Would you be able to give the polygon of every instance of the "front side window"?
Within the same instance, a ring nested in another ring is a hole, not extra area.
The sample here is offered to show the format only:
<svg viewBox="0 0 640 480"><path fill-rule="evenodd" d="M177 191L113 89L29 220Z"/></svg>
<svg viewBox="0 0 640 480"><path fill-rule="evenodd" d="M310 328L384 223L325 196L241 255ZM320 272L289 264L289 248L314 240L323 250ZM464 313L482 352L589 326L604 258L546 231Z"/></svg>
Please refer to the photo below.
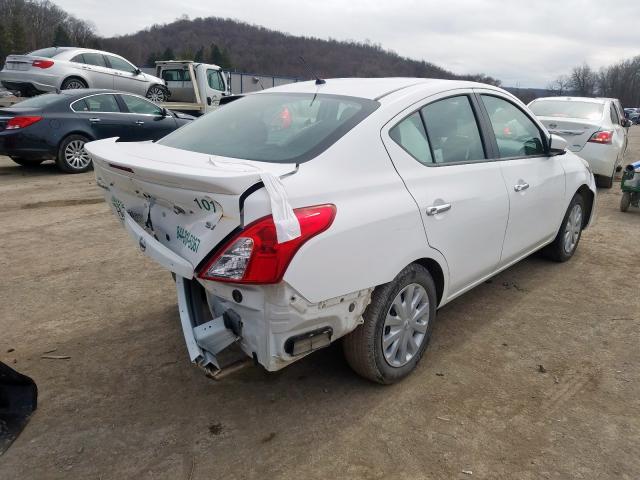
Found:
<svg viewBox="0 0 640 480"><path fill-rule="evenodd" d="M152 115L162 115L162 109L156 105L151 102L146 100L139 97L128 95L120 95L130 113Z"/></svg>
<svg viewBox="0 0 640 480"><path fill-rule="evenodd" d="M426 133L419 112L416 112L411 115L400 122L389 131L389 136L400 146L417 160L424 164L431 164L433 161Z"/></svg>
<svg viewBox="0 0 640 480"><path fill-rule="evenodd" d="M483 103L488 113L493 129L501 158L544 155L544 146L540 130L529 117L512 103L504 99L488 95L481 95Z"/></svg>
<svg viewBox="0 0 640 480"><path fill-rule="evenodd" d="M425 123L426 129L433 153L433 157L436 164L444 163L480 161L485 159L485 152L474 113L468 96L461 95L440 100L423 107L421 111Z"/></svg>
<svg viewBox="0 0 640 480"><path fill-rule="evenodd" d="M111 55L107 55L110 64L112 69L113 69L130 73L135 73L136 68L128 62L120 58Z"/></svg>
<svg viewBox="0 0 640 480"><path fill-rule="evenodd" d="M75 112L101 112L105 113L120 112L120 109L114 95L110 94L103 94L99 95L95 95L73 103L72 107Z"/></svg>
<svg viewBox="0 0 640 480"><path fill-rule="evenodd" d="M261 93L244 96L190 123L163 138L159 143L170 147L213 155L276 163L300 163L315 157L328 148L378 107L379 102L361 98L323 94L304 93Z"/></svg>
<svg viewBox="0 0 640 480"><path fill-rule="evenodd" d="M210 88L220 91L224 91L225 89L224 84L222 80L220 72L216 70L207 70L206 75L207 73L207 78Z"/></svg>

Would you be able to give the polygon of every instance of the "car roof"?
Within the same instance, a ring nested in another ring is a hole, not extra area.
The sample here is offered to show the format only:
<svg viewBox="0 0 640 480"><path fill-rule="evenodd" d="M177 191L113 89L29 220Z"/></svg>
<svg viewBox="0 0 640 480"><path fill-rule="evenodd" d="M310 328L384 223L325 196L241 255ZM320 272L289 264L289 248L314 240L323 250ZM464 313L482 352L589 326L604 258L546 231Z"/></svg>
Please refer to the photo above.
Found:
<svg viewBox="0 0 640 480"><path fill-rule="evenodd" d="M319 85L314 81L295 82L268 89L267 93L273 92L292 93L317 93L349 96L377 100L391 94L407 88L420 85L428 89L438 90L443 89L488 87L486 85L475 82L407 77L385 77L381 78L340 78L326 79L324 84Z"/></svg>
<svg viewBox="0 0 640 480"><path fill-rule="evenodd" d="M557 97L541 97L534 100L535 101L547 100L568 101L575 101L596 103L600 104L604 104L608 101L610 101L613 99L603 98L585 97L581 97L577 96L573 97L568 96L564 97L559 96Z"/></svg>
<svg viewBox="0 0 640 480"><path fill-rule="evenodd" d="M88 89L79 89L61 90L59 93L63 95L70 96L75 96L82 97L95 94L104 93L113 94L122 93L116 90L108 89L86 88Z"/></svg>

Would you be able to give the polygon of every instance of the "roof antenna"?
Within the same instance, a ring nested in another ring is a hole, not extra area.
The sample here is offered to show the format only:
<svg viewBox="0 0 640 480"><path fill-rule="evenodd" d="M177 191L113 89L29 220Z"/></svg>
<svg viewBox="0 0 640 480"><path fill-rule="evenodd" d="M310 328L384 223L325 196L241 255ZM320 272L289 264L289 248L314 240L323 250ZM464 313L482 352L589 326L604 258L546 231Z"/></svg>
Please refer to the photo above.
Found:
<svg viewBox="0 0 640 480"><path fill-rule="evenodd" d="M315 78L315 84L317 85L321 85L326 83L326 81L315 74L313 72L306 61L303 56L299 56L298 58L300 61L305 67L310 74L311 76Z"/></svg>

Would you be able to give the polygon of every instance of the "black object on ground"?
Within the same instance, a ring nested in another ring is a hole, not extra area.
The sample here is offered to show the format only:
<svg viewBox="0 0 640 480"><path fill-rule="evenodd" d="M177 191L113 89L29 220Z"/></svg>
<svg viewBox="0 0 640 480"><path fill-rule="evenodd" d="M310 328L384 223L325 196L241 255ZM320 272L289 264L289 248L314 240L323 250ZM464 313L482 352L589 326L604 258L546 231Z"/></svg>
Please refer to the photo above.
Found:
<svg viewBox="0 0 640 480"><path fill-rule="evenodd" d="M4 453L26 425L30 417L37 407L37 387L34 381L29 377L19 373L0 361L0 456Z"/></svg>

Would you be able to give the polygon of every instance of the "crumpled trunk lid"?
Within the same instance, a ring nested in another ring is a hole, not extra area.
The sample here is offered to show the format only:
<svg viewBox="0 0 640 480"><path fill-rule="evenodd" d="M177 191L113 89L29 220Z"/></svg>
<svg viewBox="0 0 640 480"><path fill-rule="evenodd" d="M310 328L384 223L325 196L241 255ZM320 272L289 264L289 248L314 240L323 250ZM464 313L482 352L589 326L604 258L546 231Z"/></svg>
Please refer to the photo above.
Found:
<svg viewBox="0 0 640 480"><path fill-rule="evenodd" d="M593 134L600 130L600 122L595 122L587 120L575 118L564 118L539 116L538 118L550 133L558 135L564 138L568 143L569 150L576 152L580 151L586 144Z"/></svg>
<svg viewBox="0 0 640 480"><path fill-rule="evenodd" d="M85 147L93 159L97 184L104 190L105 198L112 210L123 223L133 220L139 228L128 224L127 229L138 245L146 254L158 260L148 249L149 238L144 235L143 231L164 247L188 262L194 268L221 242L230 234L244 224L242 207L245 195L252 189L261 186L260 169L281 176L295 171L297 165L255 162L217 157L173 148L151 143L116 143L114 138L88 143ZM158 246L155 253L164 249ZM166 262L162 264L171 269Z"/></svg>

